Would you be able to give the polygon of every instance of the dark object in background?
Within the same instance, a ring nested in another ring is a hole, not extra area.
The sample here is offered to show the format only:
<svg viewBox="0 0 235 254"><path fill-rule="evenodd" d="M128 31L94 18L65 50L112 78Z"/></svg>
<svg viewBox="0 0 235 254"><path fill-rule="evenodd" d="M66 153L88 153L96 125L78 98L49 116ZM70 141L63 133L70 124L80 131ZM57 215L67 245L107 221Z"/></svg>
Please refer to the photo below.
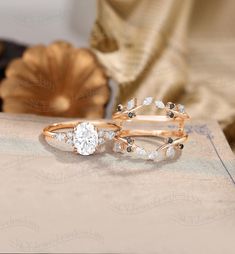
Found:
<svg viewBox="0 0 235 254"><path fill-rule="evenodd" d="M0 83L5 76L5 70L8 64L14 59L22 56L23 53L27 47L24 45L10 41L1 40L0 38ZM2 101L0 98L0 111L2 111Z"/></svg>

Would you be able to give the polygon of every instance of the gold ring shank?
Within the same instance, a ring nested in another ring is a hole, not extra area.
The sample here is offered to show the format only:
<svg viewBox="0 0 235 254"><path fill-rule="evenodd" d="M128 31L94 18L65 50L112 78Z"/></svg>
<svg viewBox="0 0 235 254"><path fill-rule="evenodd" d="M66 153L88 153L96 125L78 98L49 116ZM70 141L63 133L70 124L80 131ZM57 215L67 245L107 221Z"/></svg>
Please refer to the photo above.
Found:
<svg viewBox="0 0 235 254"><path fill-rule="evenodd" d="M77 125L85 121L71 121L69 122L55 123L48 126L43 129L43 135L47 137L53 137L56 130L71 129L75 127ZM110 130L115 131L119 131L121 128L117 125L115 123L99 121L90 121L88 122L94 125L98 128Z"/></svg>
<svg viewBox="0 0 235 254"><path fill-rule="evenodd" d="M124 115L120 113L116 113L113 115L113 119L115 120L132 121L137 121L160 122L181 122L187 119L189 119L189 116L187 115L183 115L178 113L174 111L173 111L177 117L173 118L170 118L164 115L156 115L158 116L150 115L138 115L135 117L131 119L126 115Z"/></svg>

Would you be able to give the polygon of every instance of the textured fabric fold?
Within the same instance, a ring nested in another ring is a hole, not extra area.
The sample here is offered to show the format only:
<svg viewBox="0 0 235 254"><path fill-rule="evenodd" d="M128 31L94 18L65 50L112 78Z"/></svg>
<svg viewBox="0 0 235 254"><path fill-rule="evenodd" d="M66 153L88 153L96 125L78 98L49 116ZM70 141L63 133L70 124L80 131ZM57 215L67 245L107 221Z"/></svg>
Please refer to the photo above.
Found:
<svg viewBox="0 0 235 254"><path fill-rule="evenodd" d="M210 0L206 1L200 0L195 1L191 0L147 0L124 0L119 1L111 0L98 0L97 20L91 36L91 46L111 77L116 80L120 92L117 97L118 102L126 103L129 98L136 97L141 100L145 97L151 95L163 100L184 103L189 114L194 118L211 118L218 121L223 129L226 136L235 152L235 68L234 64L235 42L235 34L233 13L235 8L235 2L231 0L222 1L218 0ZM153 113L150 107L147 113Z"/></svg>
<svg viewBox="0 0 235 254"><path fill-rule="evenodd" d="M158 94L160 98L167 100L175 97L183 89L186 82L187 75L185 62L186 60L187 47L185 42L185 38L190 11L192 4L191 0L184 1L178 0L157 1L153 0L146 1L142 0L138 1L98 1L98 17L91 40L91 44L100 60L107 69L109 73L120 85L120 92L118 100L125 103L128 98L135 96L141 99L150 94ZM111 47L109 52L107 47L105 52L102 47L102 42Z"/></svg>

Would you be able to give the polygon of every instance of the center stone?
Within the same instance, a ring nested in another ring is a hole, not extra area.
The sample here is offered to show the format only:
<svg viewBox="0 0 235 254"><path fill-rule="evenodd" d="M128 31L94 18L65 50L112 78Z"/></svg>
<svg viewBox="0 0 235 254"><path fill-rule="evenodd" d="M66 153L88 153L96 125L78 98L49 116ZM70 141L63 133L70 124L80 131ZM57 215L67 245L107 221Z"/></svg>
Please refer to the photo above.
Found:
<svg viewBox="0 0 235 254"><path fill-rule="evenodd" d="M94 153L98 144L98 134L96 129L94 125L88 122L83 122L85 123L78 124L74 129L74 146L77 150L78 153L82 155L89 155Z"/></svg>

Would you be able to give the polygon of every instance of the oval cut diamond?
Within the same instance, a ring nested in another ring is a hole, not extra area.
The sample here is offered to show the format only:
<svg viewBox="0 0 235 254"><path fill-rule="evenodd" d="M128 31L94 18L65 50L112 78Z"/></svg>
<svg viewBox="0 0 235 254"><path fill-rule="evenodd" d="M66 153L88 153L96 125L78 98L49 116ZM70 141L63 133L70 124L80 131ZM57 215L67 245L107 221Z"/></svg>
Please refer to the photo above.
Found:
<svg viewBox="0 0 235 254"><path fill-rule="evenodd" d="M77 150L78 153L82 155L89 155L94 153L98 144L98 134L96 129L94 125L88 122L84 122L77 125L74 129L74 146Z"/></svg>

